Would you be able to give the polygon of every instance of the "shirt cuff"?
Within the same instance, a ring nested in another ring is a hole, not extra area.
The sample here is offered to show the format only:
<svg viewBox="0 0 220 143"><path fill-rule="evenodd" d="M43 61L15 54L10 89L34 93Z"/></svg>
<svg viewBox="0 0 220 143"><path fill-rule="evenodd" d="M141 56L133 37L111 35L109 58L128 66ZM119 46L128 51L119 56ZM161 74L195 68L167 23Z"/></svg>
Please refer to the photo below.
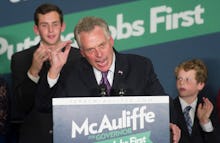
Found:
<svg viewBox="0 0 220 143"><path fill-rule="evenodd" d="M201 126L203 130L203 131L207 132L211 132L215 129L214 128L212 124L211 120L209 120L209 122L203 125L201 125Z"/></svg>
<svg viewBox="0 0 220 143"><path fill-rule="evenodd" d="M28 70L27 74L28 76L33 82L38 83L40 76L34 77L36 76L31 75L31 74Z"/></svg>
<svg viewBox="0 0 220 143"><path fill-rule="evenodd" d="M47 75L47 80L50 88L51 88L56 84L58 80L60 75L56 76L58 77L54 79L49 78L48 73Z"/></svg>

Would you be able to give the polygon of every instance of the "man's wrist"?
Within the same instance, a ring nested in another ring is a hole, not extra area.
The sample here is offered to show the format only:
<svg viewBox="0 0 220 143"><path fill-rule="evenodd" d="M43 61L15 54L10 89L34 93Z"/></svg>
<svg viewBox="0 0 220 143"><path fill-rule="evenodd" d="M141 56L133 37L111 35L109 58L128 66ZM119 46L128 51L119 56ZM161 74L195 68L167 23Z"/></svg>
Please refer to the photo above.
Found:
<svg viewBox="0 0 220 143"><path fill-rule="evenodd" d="M48 73L48 77L51 79L57 79L58 75L59 77L59 72L55 72L51 70L49 70Z"/></svg>
<svg viewBox="0 0 220 143"><path fill-rule="evenodd" d="M47 80L50 88L52 88L57 82L59 77L59 73L58 76L55 78L50 78L49 73L49 71L47 75Z"/></svg>
<svg viewBox="0 0 220 143"><path fill-rule="evenodd" d="M28 72L34 77L39 77L38 72L35 71L30 68Z"/></svg>
<svg viewBox="0 0 220 143"><path fill-rule="evenodd" d="M30 70L29 72L28 70L27 75L33 82L38 83L40 76L39 75L35 76L30 73Z"/></svg>

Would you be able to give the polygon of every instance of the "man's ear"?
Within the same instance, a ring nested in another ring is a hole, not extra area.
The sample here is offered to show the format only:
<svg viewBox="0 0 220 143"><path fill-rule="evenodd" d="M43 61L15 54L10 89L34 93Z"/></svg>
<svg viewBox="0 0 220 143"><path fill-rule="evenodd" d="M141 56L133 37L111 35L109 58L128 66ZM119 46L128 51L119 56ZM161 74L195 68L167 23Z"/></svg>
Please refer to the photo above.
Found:
<svg viewBox="0 0 220 143"><path fill-rule="evenodd" d="M110 36L109 40L111 44L112 48L114 45L114 38L113 40L112 36Z"/></svg>
<svg viewBox="0 0 220 143"><path fill-rule="evenodd" d="M33 29L36 35L40 35L39 34L38 26L36 25L34 25Z"/></svg>
<svg viewBox="0 0 220 143"><path fill-rule="evenodd" d="M82 50L81 48L80 51L80 52L83 57L85 57L85 55L83 51Z"/></svg>
<svg viewBox="0 0 220 143"><path fill-rule="evenodd" d="M63 22L61 26L63 26L61 28L61 32L64 32L66 28L66 24Z"/></svg>

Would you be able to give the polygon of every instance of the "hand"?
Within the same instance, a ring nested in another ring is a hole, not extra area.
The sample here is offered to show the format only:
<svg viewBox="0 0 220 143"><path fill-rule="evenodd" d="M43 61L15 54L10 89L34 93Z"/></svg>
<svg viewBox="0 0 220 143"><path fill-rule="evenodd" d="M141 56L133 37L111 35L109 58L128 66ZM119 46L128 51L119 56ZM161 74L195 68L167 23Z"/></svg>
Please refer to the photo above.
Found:
<svg viewBox="0 0 220 143"><path fill-rule="evenodd" d="M172 143L178 143L180 139L181 135L181 131L178 126L172 123L170 123L171 135L171 137Z"/></svg>
<svg viewBox="0 0 220 143"><path fill-rule="evenodd" d="M200 124L204 125L205 124L209 122L209 119L211 114L213 110L213 105L208 98L203 98L203 102L205 103L200 103L198 106L197 112L197 116L200 122Z"/></svg>
<svg viewBox="0 0 220 143"><path fill-rule="evenodd" d="M41 69L44 62L44 61L48 60L49 55L48 53L49 49L42 44L41 43L38 49L37 47L37 49L34 53L33 55L32 64L29 70L30 74L35 77L37 77Z"/></svg>
<svg viewBox="0 0 220 143"><path fill-rule="evenodd" d="M57 78L60 72L67 60L69 53L69 52L71 48L71 41L64 41L66 42L61 42L57 45L58 46L50 49L54 49L50 51L50 55L49 59L51 66L48 73L49 78L53 79ZM63 51L62 49L65 47L65 48Z"/></svg>

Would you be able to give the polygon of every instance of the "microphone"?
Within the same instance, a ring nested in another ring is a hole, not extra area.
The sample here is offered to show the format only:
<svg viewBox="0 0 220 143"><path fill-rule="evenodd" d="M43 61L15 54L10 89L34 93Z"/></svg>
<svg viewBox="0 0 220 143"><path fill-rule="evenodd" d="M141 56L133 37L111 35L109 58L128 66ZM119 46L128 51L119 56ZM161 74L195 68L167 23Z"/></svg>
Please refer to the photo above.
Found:
<svg viewBox="0 0 220 143"><path fill-rule="evenodd" d="M102 96L106 96L107 94L107 88L105 84L103 83L99 85L99 95Z"/></svg>
<svg viewBox="0 0 220 143"><path fill-rule="evenodd" d="M125 74L124 74L123 70L118 69L120 70L117 71L118 77L120 79L118 84L118 88L115 90L115 94L118 96L124 96L126 93L126 89L124 88L125 86L124 82L124 78Z"/></svg>
<svg viewBox="0 0 220 143"><path fill-rule="evenodd" d="M126 90L122 88L121 87L118 91L118 95L120 96L124 96L126 92Z"/></svg>

